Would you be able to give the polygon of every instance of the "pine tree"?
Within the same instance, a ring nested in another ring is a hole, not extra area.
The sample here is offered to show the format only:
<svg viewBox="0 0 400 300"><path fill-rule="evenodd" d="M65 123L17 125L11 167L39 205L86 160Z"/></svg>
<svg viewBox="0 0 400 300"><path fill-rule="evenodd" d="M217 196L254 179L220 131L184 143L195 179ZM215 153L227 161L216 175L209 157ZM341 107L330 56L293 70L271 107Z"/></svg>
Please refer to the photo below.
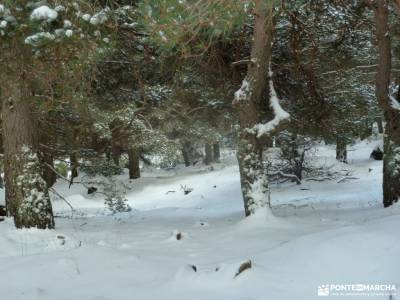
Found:
<svg viewBox="0 0 400 300"><path fill-rule="evenodd" d="M81 8L77 2L55 1L46 5L42 2L29 2L18 0L8 1L0 5L0 62L2 71L0 75L2 86L1 92L3 123L3 134L5 158L6 198L8 214L14 217L15 225L20 228L25 227L54 228L54 222L47 184L41 176L43 167L38 155L38 121L36 113L40 103L46 102L46 96L52 100L60 96L55 93L55 87L63 86L57 80L70 72L77 71L83 63L79 61L80 55L94 53L94 47L100 43L108 43L107 37L102 38L101 26L110 21L112 11L108 8L96 10L96 7L86 6ZM86 51L82 51L82 46L85 46ZM122 12L117 11L116 16ZM67 90L62 90L62 95Z"/></svg>

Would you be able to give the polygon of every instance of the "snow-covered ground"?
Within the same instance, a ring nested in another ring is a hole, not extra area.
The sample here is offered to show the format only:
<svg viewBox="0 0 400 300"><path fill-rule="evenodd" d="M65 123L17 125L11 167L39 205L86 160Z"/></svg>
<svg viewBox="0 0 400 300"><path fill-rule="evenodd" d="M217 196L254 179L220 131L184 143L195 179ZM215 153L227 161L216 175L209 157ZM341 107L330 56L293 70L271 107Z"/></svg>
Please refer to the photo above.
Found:
<svg viewBox="0 0 400 300"><path fill-rule="evenodd" d="M143 178L131 183L126 182L129 202L133 210L128 213L111 215L105 210L101 195L90 196L81 185L73 185L70 190L62 181L55 187L77 210L72 214L70 208L61 200L54 201L57 229L52 231L28 230L15 230L10 219L0 223L0 299L11 300L24 299L73 300L147 300L171 299L231 300L242 299L301 300L318 299L317 286L328 284L393 284L400 288L400 206L383 210L381 203L381 163L368 158L377 141L358 143L349 150L349 165L335 163L333 147L320 147L316 159L321 164L351 171L351 176L358 179L343 180L339 178L324 182L306 181L302 184L272 185L272 199L275 217L267 217L263 213L244 219L240 189L238 168L231 158L213 168L201 167L175 171L147 172ZM240 265L247 260L252 260L252 268L235 277ZM382 295L378 296L358 296L358 299L396 299L396 296ZM194 188L191 193L185 196L180 186ZM330 296L336 299L350 299L357 296Z"/></svg>

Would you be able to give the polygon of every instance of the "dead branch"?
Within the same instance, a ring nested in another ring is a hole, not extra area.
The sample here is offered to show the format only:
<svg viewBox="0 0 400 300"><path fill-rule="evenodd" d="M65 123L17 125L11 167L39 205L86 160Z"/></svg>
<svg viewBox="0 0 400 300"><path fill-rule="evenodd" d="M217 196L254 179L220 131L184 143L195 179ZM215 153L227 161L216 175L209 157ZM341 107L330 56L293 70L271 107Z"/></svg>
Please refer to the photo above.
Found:
<svg viewBox="0 0 400 300"><path fill-rule="evenodd" d="M301 181L296 175L292 174L288 174L284 173L281 171L276 171L278 172L271 173L270 172L269 177L274 178L278 177L279 178L284 178L294 180L299 186L301 183Z"/></svg>

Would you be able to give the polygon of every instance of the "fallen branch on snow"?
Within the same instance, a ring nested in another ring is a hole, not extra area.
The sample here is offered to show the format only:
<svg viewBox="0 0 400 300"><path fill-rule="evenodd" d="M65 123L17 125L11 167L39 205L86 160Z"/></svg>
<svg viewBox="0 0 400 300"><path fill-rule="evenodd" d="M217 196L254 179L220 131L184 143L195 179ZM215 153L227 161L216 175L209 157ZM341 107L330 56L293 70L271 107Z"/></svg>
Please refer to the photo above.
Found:
<svg viewBox="0 0 400 300"><path fill-rule="evenodd" d="M345 177L341 179L336 183L341 183L346 181L349 180L357 180L361 178L353 177Z"/></svg>
<svg viewBox="0 0 400 300"><path fill-rule="evenodd" d="M301 181L296 175L292 174L288 174L282 172L282 171L278 171L273 173L268 174L269 179L270 178L274 178L279 177L278 179L280 178L284 178L294 180L299 186L301 183Z"/></svg>
<svg viewBox="0 0 400 300"><path fill-rule="evenodd" d="M332 180L335 178L331 177L325 177L317 178L313 177L315 178L307 178L306 181L315 181L320 182L328 180Z"/></svg>

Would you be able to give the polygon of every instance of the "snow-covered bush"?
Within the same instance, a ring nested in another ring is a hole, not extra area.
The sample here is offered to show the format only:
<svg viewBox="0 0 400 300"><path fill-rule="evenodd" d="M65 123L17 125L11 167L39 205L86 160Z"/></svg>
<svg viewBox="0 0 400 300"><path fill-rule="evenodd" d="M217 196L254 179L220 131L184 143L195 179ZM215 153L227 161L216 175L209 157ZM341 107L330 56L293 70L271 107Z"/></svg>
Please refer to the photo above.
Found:
<svg viewBox="0 0 400 300"><path fill-rule="evenodd" d="M86 175L82 177L82 184L89 190L93 190L92 194L97 193L104 196L104 202L107 208L114 213L131 211L131 208L129 205L125 196L126 192L130 187L123 182L114 177L113 178L113 174L107 174L107 176L99 175L95 173L91 173L91 175Z"/></svg>
<svg viewBox="0 0 400 300"><path fill-rule="evenodd" d="M125 194L118 190L116 183L111 180L109 180L109 184L104 187L105 200L105 204L110 211L114 213L127 212L132 210L126 199Z"/></svg>
<svg viewBox="0 0 400 300"><path fill-rule="evenodd" d="M302 180L304 172L309 172L311 168L309 161L308 155L315 145L311 138L302 135L296 134L291 134L284 130L279 136L279 141L280 151L279 158L281 161L280 169L285 173L291 174L297 176L299 180Z"/></svg>

